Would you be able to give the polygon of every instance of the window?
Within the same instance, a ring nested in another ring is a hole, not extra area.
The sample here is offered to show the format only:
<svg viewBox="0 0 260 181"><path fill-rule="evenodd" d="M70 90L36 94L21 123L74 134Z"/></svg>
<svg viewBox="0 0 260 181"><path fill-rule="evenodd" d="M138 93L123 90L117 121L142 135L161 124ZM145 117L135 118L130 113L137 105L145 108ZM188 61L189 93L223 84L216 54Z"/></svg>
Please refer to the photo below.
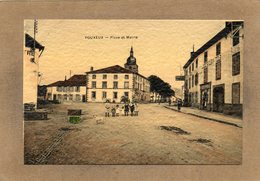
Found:
<svg viewBox="0 0 260 181"><path fill-rule="evenodd" d="M204 68L204 83L207 83L208 81L208 67L206 65Z"/></svg>
<svg viewBox="0 0 260 181"><path fill-rule="evenodd" d="M218 59L216 62L216 80L220 80L221 78L221 59Z"/></svg>
<svg viewBox="0 0 260 181"><path fill-rule="evenodd" d="M191 66L189 66L189 74L191 74Z"/></svg>
<svg viewBox="0 0 260 181"><path fill-rule="evenodd" d="M56 90L58 92L62 92L62 87L57 87Z"/></svg>
<svg viewBox="0 0 260 181"><path fill-rule="evenodd" d="M189 90L191 87L191 78L189 78Z"/></svg>
<svg viewBox="0 0 260 181"><path fill-rule="evenodd" d="M58 94L58 100L62 100L62 98L61 94Z"/></svg>
<svg viewBox="0 0 260 181"><path fill-rule="evenodd" d="M103 79L107 79L107 75L105 73L103 76Z"/></svg>
<svg viewBox="0 0 260 181"><path fill-rule="evenodd" d="M67 92L67 87L63 87L63 92Z"/></svg>
<svg viewBox="0 0 260 181"><path fill-rule="evenodd" d="M127 89L129 88L129 82L124 82L124 88Z"/></svg>
<svg viewBox="0 0 260 181"><path fill-rule="evenodd" d="M73 95L71 93L69 96L69 100L72 101L73 99Z"/></svg>
<svg viewBox="0 0 260 181"><path fill-rule="evenodd" d="M49 93L47 95L47 100L51 100L52 95L53 94ZM55 96L57 95L55 94L54 94Z"/></svg>
<svg viewBox="0 0 260 181"><path fill-rule="evenodd" d="M236 75L240 74L240 52L236 53L232 56L232 74L233 76Z"/></svg>
<svg viewBox="0 0 260 181"><path fill-rule="evenodd" d="M92 76L92 79L96 79L96 75L94 73Z"/></svg>
<svg viewBox="0 0 260 181"><path fill-rule="evenodd" d="M67 100L67 96L68 98L67 94L64 94L64 100Z"/></svg>
<svg viewBox="0 0 260 181"><path fill-rule="evenodd" d="M104 81L102 83L102 88L105 89L107 88L107 83L108 82Z"/></svg>
<svg viewBox="0 0 260 181"><path fill-rule="evenodd" d="M92 81L92 88L96 88L96 81Z"/></svg>
<svg viewBox="0 0 260 181"><path fill-rule="evenodd" d="M221 43L219 42L216 46L216 56L220 55L221 53Z"/></svg>
<svg viewBox="0 0 260 181"><path fill-rule="evenodd" d="M118 75L114 75L114 79L118 79Z"/></svg>
<svg viewBox="0 0 260 181"><path fill-rule="evenodd" d="M129 96L129 92L124 92L124 96L128 98Z"/></svg>
<svg viewBox="0 0 260 181"><path fill-rule="evenodd" d="M192 87L194 87L194 75L192 75Z"/></svg>
<svg viewBox="0 0 260 181"><path fill-rule="evenodd" d="M117 92L113 92L113 98L116 99L118 98L118 93Z"/></svg>
<svg viewBox="0 0 260 181"><path fill-rule="evenodd" d="M233 83L232 86L232 104L240 104L240 83L239 82L237 83Z"/></svg>
<svg viewBox="0 0 260 181"><path fill-rule="evenodd" d="M208 60L208 52L204 52L204 64L206 64Z"/></svg>
<svg viewBox="0 0 260 181"><path fill-rule="evenodd" d="M194 61L192 64L192 71L194 71Z"/></svg>
<svg viewBox="0 0 260 181"><path fill-rule="evenodd" d="M198 83L198 73L196 73L195 76L195 85L199 84Z"/></svg>
<svg viewBox="0 0 260 181"><path fill-rule="evenodd" d="M239 44L239 29L233 36L233 46L237 46L235 45Z"/></svg>
<svg viewBox="0 0 260 181"><path fill-rule="evenodd" d="M198 59L196 59L196 68L198 68Z"/></svg>
<svg viewBox="0 0 260 181"><path fill-rule="evenodd" d="M94 91L92 91L91 96L92 99L96 99L96 92Z"/></svg>
<svg viewBox="0 0 260 181"><path fill-rule="evenodd" d="M107 98L107 92L103 91L102 93L102 97L103 99Z"/></svg>
<svg viewBox="0 0 260 181"><path fill-rule="evenodd" d="M74 87L70 86L72 87L69 87L69 91L72 92L74 91Z"/></svg>
<svg viewBox="0 0 260 181"><path fill-rule="evenodd" d="M75 91L78 92L80 92L80 86L76 86L78 87L75 87Z"/></svg>
<svg viewBox="0 0 260 181"><path fill-rule="evenodd" d="M118 88L118 82L113 82L113 88L116 89Z"/></svg>
<svg viewBox="0 0 260 181"><path fill-rule="evenodd" d="M78 94L76 94L76 101L80 101L81 99L80 100L80 95Z"/></svg>
<svg viewBox="0 0 260 181"><path fill-rule="evenodd" d="M208 57L208 52L204 52L204 83L207 83L208 81L208 69L207 65Z"/></svg>
<svg viewBox="0 0 260 181"><path fill-rule="evenodd" d="M189 88L188 87L188 80L185 80L185 89Z"/></svg>
<svg viewBox="0 0 260 181"><path fill-rule="evenodd" d="M129 75L125 75L125 79L129 79Z"/></svg>
<svg viewBox="0 0 260 181"><path fill-rule="evenodd" d="M186 77L188 73L187 69L186 68L184 72L185 74Z"/></svg>

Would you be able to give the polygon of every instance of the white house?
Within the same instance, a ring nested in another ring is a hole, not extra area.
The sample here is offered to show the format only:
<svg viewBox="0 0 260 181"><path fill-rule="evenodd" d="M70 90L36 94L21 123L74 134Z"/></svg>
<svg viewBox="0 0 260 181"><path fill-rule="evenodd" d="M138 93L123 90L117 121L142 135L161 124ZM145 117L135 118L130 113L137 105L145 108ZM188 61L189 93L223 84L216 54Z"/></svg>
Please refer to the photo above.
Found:
<svg viewBox="0 0 260 181"><path fill-rule="evenodd" d="M243 96L243 36L244 38L243 22L239 21L235 21L231 22L226 22L226 26L222 30L195 52L191 52L191 57L184 66L185 78L185 93L184 104L212 111L221 112L228 114L242 114Z"/></svg>
<svg viewBox="0 0 260 181"><path fill-rule="evenodd" d="M147 78L138 73L122 67L118 65L96 70L92 70L86 73L87 75L87 102L103 102L107 100L111 101L120 102L126 96L130 101L145 102L150 102L150 83Z"/></svg>
<svg viewBox="0 0 260 181"><path fill-rule="evenodd" d="M58 101L62 103L63 102L86 102L86 75L73 75L72 77L67 80L66 79L63 81L58 81L48 85L47 87L47 91L46 96L48 101L49 100Z"/></svg>
<svg viewBox="0 0 260 181"><path fill-rule="evenodd" d="M40 76L39 71L39 59L44 50L44 47L28 34L25 34L25 38L23 54L23 103L26 104L34 105L35 108L37 108L37 92L39 76Z"/></svg>

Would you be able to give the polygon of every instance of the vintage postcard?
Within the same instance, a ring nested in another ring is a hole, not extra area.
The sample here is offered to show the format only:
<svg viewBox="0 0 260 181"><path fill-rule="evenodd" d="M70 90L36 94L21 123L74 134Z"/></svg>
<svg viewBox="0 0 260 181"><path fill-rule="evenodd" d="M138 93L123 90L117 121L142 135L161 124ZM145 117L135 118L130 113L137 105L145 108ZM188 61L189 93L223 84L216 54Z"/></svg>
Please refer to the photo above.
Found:
<svg viewBox="0 0 260 181"><path fill-rule="evenodd" d="M106 20L28 19L24 21L23 74L24 136L24 165L95 165L99 164L132 165L162 165L191 164L224 165L228 164L237 165L242 164L243 69L244 43L244 20L238 20Z"/></svg>

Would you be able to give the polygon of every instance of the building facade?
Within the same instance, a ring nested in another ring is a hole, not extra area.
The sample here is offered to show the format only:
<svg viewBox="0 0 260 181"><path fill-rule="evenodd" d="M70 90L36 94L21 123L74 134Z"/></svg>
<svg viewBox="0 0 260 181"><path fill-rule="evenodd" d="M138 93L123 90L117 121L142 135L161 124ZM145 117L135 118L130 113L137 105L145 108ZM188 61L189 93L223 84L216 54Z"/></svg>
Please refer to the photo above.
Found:
<svg viewBox="0 0 260 181"><path fill-rule="evenodd" d="M66 81L66 77L64 81L58 81L48 85L47 88L46 98L47 100L58 101L62 103L65 102L86 102L86 75L73 75L72 77L67 80Z"/></svg>
<svg viewBox="0 0 260 181"><path fill-rule="evenodd" d="M186 106L190 106L211 111L242 115L243 95L243 39L244 35L243 22L239 21L232 22L226 22L226 27L195 52L191 52L191 57L184 66L185 77L184 90L184 103Z"/></svg>
<svg viewBox="0 0 260 181"><path fill-rule="evenodd" d="M39 75L40 77L39 70L39 59L44 50L44 46L43 46L28 34L25 34L24 50L23 55L23 103L26 104L30 104L37 108L37 91L39 80Z"/></svg>
<svg viewBox="0 0 260 181"><path fill-rule="evenodd" d="M147 78L137 73L133 72L118 65L113 66L97 70L93 70L87 73L87 102L103 102L107 101L114 102L121 102L124 98L128 98L131 101L144 102L149 101L150 97L150 84Z"/></svg>

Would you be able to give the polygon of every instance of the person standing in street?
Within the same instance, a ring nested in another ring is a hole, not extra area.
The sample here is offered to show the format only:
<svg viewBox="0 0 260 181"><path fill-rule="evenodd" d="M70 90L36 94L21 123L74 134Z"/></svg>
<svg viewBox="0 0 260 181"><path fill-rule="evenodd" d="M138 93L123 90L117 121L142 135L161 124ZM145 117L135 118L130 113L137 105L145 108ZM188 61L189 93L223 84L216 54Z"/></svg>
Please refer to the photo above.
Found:
<svg viewBox="0 0 260 181"><path fill-rule="evenodd" d="M133 102L130 104L131 117L132 116L134 115L135 106Z"/></svg>
<svg viewBox="0 0 260 181"><path fill-rule="evenodd" d="M110 115L110 103L107 101L106 100L105 107L105 117L109 117Z"/></svg>
<svg viewBox="0 0 260 181"><path fill-rule="evenodd" d="M129 105L126 103L124 107L125 116L128 116L129 110Z"/></svg>
<svg viewBox="0 0 260 181"><path fill-rule="evenodd" d="M133 104L135 105L134 111L134 115L137 116L138 116L138 107L137 103Z"/></svg>
<svg viewBox="0 0 260 181"><path fill-rule="evenodd" d="M178 110L179 112L181 109L181 104L182 104L180 99L179 98L177 102Z"/></svg>

